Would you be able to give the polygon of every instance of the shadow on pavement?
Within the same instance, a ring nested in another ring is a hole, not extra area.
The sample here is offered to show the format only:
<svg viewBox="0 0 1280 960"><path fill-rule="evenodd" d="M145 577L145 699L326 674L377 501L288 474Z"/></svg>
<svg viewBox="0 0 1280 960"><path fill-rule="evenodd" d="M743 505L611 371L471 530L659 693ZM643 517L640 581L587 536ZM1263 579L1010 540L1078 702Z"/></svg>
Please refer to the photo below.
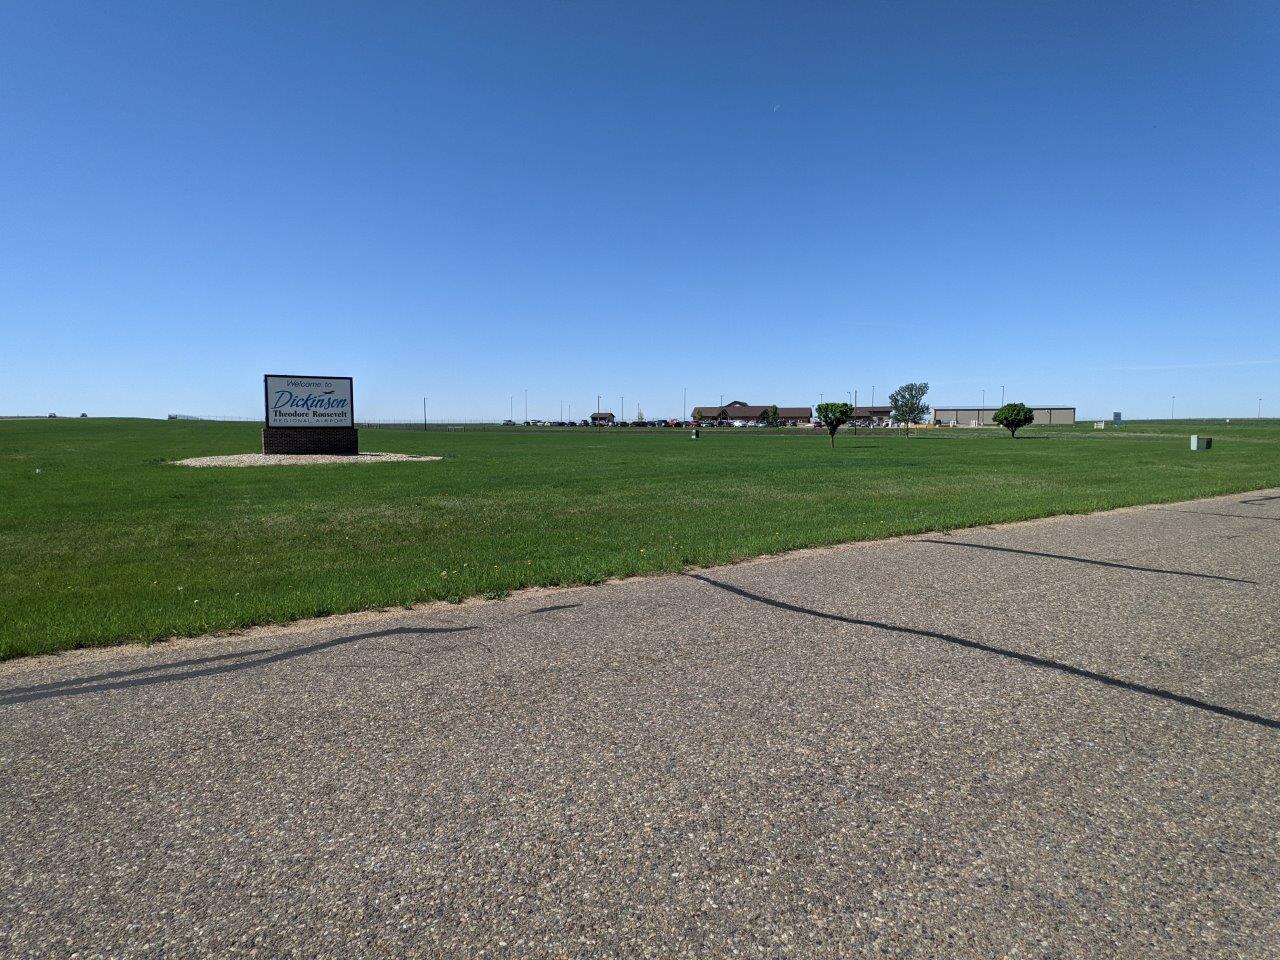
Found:
<svg viewBox="0 0 1280 960"><path fill-rule="evenodd" d="M261 658L160 675L140 676L108 683L98 682L113 677L194 665L233 658L249 656L266 651L251 651L241 654L229 654L110 673L79 680L72 680L32 687L0 690L0 706L17 704L58 697L72 697L85 694L119 690L229 673L271 665L365 639L411 634L431 634L460 632L478 629L472 626L459 627L419 628L404 627L332 639L281 651ZM72 686L79 683L94 684L89 686Z"/></svg>
<svg viewBox="0 0 1280 960"><path fill-rule="evenodd" d="M1157 688L1131 682L1044 658L938 632L849 617L813 610L755 594L742 588L715 580L698 574L685 574L692 578L750 600L804 615L941 641L968 649L993 654L1037 667L1056 671L1116 688L1138 693L1275 730L1280 730L1280 720L1225 707Z"/></svg>
<svg viewBox="0 0 1280 960"><path fill-rule="evenodd" d="M1258 585L1256 581L1225 576L1148 567L1021 549L953 540L925 539L918 539L911 542L937 544L998 552L1009 553L1061 560L1104 567L1159 574L1216 580L1251 585Z"/></svg>

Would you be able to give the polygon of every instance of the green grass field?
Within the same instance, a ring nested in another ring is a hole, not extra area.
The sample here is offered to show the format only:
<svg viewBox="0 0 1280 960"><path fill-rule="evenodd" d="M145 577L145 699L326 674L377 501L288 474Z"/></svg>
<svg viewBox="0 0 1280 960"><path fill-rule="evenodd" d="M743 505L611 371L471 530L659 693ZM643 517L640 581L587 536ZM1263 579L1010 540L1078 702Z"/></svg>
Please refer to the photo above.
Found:
<svg viewBox="0 0 1280 960"><path fill-rule="evenodd" d="M958 430L839 438L835 451L815 433L721 430L693 443L685 431L652 430L457 432L361 431L364 449L438 454L444 462L243 469L190 469L165 463L175 458L256 450L260 428L255 424L118 420L0 420L0 659L81 646L148 640L351 610L502 593L527 586L597 582L610 577L675 570L801 547L1280 486L1280 421L1132 423L1120 431L1079 428L1030 429L1016 442L1003 432ZM1215 436L1214 450L1193 455L1186 438L1195 431Z"/></svg>

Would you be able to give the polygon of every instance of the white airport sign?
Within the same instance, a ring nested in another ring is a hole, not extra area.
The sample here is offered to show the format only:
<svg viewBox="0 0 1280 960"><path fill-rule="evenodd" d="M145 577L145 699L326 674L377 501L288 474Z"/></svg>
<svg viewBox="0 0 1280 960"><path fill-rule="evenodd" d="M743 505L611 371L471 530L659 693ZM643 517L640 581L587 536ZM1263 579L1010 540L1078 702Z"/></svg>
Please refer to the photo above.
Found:
<svg viewBox="0 0 1280 960"><path fill-rule="evenodd" d="M264 380L265 422L268 427L354 427L353 382L351 377L327 377L292 375L265 375Z"/></svg>

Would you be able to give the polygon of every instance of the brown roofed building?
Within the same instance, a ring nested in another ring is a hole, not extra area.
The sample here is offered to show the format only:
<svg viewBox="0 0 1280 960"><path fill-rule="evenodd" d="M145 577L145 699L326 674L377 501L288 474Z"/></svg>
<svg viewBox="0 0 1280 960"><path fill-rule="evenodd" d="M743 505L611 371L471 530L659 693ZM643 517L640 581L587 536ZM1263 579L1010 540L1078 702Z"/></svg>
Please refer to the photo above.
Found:
<svg viewBox="0 0 1280 960"><path fill-rule="evenodd" d="M771 405L757 405L747 404L741 401L734 401L722 406L705 406L695 407L692 412L692 418L706 424L724 424L738 420L763 423L768 421L768 415ZM777 406L777 417L780 422L793 425L806 424L812 420L813 412L811 407L789 407Z"/></svg>
<svg viewBox="0 0 1280 960"><path fill-rule="evenodd" d="M591 414L590 418L592 425L612 425L615 420L615 415L610 412L596 412Z"/></svg>
<svg viewBox="0 0 1280 960"><path fill-rule="evenodd" d="M888 405L859 405L854 408L854 421L860 425L866 423L876 424L890 420L892 416L892 407Z"/></svg>

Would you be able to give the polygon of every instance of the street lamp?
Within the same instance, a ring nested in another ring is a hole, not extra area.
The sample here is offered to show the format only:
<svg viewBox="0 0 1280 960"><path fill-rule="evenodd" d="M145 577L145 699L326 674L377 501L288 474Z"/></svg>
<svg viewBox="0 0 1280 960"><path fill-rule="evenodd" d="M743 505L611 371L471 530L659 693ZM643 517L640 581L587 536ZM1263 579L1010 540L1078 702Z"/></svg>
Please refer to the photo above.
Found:
<svg viewBox="0 0 1280 960"><path fill-rule="evenodd" d="M1176 395L1171 396L1171 410L1170 419L1173 420L1176 400Z"/></svg>

